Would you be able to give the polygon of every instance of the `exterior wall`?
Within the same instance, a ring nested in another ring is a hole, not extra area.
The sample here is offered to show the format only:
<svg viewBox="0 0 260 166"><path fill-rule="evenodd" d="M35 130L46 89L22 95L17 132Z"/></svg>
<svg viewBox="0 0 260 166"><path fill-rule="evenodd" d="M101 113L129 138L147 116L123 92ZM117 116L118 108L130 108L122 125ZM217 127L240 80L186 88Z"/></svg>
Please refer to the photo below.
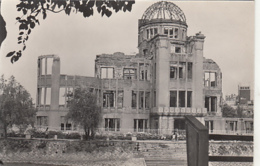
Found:
<svg viewBox="0 0 260 166"><path fill-rule="evenodd" d="M183 120L185 115L195 115L201 122L205 122L204 118L213 118L222 116L220 107L222 95L222 85L221 70L214 61L205 59L203 53L205 36L199 32L194 36L187 37L187 25L185 21L170 19L150 19L152 20L140 19L138 27L138 45L139 53L136 55L126 55L123 53L117 52L113 54L104 54L96 56L95 65L95 77L74 76L64 75L60 74L60 61L59 57L52 55L40 56L38 60L37 106L38 110L37 116L48 116L48 126L59 128L61 121L61 116L65 116L68 111L66 103L66 95L63 98L62 94L66 94L73 90L79 86L93 89L99 96L99 103L102 107L102 120L100 124L101 129L109 126L110 119L115 124L114 127L120 126L120 131L127 132L134 132L134 127L138 127L139 120L145 120L147 127L151 131L155 130L162 134L172 134L173 130L183 127ZM201 84L205 79L205 73L217 73L216 82L214 87ZM205 106L210 104L215 101L216 110L212 111ZM52 59L52 72L48 74L48 59ZM215 126L218 130L223 128L222 122L218 119L215 120L220 122ZM50 87L51 90L50 99L50 104L46 103Z"/></svg>
<svg viewBox="0 0 260 166"><path fill-rule="evenodd" d="M79 87L80 86L97 89L100 89L100 82L98 79L91 77L74 76L62 75L60 73L60 58L56 55L45 55L43 56L39 56L38 60L37 95L36 101L37 113L36 117L47 117L47 123L43 125L37 125L35 126L54 129L61 130L61 117L67 115L68 109L66 103L66 95L70 91L74 91L75 87ZM62 105L60 98L64 98ZM65 89L61 92L61 88ZM47 63L51 63L52 61L52 65ZM51 91L47 91L48 88ZM49 102L46 101L49 100Z"/></svg>

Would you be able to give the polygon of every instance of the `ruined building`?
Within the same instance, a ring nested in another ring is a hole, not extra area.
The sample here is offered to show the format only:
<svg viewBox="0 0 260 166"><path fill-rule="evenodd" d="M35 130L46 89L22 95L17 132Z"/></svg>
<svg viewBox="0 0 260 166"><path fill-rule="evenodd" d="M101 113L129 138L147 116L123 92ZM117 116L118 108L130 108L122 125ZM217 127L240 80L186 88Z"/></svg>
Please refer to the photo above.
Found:
<svg viewBox="0 0 260 166"><path fill-rule="evenodd" d="M65 121L64 117L68 111L66 104L66 93L79 86L84 86L89 88L98 95L99 99L98 103L102 105L102 121L100 125L101 130L105 131L126 132L156 132L164 134L171 134L174 129L181 130L185 128L184 115L194 115L202 122L206 124L209 128L213 127L213 122L221 121L221 108L220 108L222 93L222 74L220 68L213 60L205 58L203 54L205 36L201 33L198 33L193 36L187 36L188 27L185 16L182 10L173 3L164 1L155 3L147 9L139 20L138 31L138 45L139 53L136 55L125 55L124 53L104 54L96 56L95 65L95 77L77 76L72 76L60 74L60 58L54 55L40 56L38 60L37 113L37 126L49 126L61 130L73 130L75 126L69 121ZM214 129L220 129L225 128L225 123L214 123Z"/></svg>

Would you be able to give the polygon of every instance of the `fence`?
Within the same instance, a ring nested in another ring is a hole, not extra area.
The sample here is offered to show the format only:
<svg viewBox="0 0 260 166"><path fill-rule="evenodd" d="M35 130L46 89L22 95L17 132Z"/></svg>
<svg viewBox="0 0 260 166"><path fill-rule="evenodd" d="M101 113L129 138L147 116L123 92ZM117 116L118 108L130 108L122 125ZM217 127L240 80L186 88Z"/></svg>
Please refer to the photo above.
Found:
<svg viewBox="0 0 260 166"><path fill-rule="evenodd" d="M219 156L210 156L208 155L209 149L209 140L214 140L231 141L235 140L236 142L239 141L253 141L253 136L251 135L241 135L219 134L209 134L207 128L193 116L185 116L186 122L186 130L187 140L186 138L187 146L187 154L188 166L208 166L208 164L216 166L221 165L227 165L231 166L236 165L236 166L241 165L252 165L253 159L253 157L249 156L227 156L223 155Z"/></svg>

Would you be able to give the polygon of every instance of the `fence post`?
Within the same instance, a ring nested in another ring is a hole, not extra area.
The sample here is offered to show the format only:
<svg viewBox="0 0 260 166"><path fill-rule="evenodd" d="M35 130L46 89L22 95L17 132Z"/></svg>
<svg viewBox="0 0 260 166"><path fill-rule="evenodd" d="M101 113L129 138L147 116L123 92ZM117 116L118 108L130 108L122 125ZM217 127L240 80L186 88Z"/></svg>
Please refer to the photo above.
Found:
<svg viewBox="0 0 260 166"><path fill-rule="evenodd" d="M208 137L208 129L198 120L195 117L188 115L186 117L185 115L186 136L187 156L188 166L208 166L208 148L209 144Z"/></svg>

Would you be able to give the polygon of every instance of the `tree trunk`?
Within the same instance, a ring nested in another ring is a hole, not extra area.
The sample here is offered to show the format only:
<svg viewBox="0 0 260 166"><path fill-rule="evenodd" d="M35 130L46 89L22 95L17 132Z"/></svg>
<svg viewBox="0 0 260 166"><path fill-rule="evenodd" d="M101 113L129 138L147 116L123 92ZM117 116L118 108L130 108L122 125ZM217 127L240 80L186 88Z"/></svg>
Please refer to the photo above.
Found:
<svg viewBox="0 0 260 166"><path fill-rule="evenodd" d="M4 138L7 138L7 127L6 123L3 124L4 132Z"/></svg>
<svg viewBox="0 0 260 166"><path fill-rule="evenodd" d="M91 139L94 139L95 134L94 129L95 128L91 128Z"/></svg>

